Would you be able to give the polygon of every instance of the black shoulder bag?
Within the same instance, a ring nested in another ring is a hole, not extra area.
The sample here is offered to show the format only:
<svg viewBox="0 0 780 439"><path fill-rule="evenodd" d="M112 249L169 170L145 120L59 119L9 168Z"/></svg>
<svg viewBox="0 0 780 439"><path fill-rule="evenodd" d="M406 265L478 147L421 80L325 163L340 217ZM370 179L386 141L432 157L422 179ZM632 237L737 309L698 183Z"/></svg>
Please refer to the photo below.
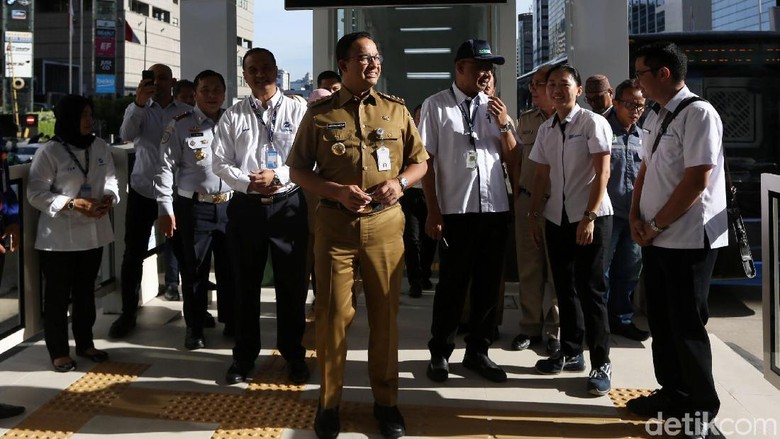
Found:
<svg viewBox="0 0 780 439"><path fill-rule="evenodd" d="M727 190L727 207L729 238L729 243L727 247L720 248L713 273L713 278L724 279L754 278L756 274L755 267L745 227L737 201L737 190L732 181L729 171L724 150L724 169L726 178ZM701 97L694 96L684 99L673 112L667 114L663 121L662 125L653 145L652 152L655 153L661 138L671 122L686 106L697 101L705 101Z"/></svg>

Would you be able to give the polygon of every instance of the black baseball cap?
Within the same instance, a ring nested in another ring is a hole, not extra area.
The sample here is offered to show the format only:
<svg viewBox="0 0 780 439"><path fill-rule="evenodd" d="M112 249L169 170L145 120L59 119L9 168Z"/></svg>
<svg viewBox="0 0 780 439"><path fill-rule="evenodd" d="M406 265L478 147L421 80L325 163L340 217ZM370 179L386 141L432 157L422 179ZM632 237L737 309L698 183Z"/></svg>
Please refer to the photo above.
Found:
<svg viewBox="0 0 780 439"><path fill-rule="evenodd" d="M491 48L488 42L484 40L470 39L461 44L457 52L455 60L456 62L462 59L471 59L489 61L494 64L503 65L506 59L502 56L492 54Z"/></svg>

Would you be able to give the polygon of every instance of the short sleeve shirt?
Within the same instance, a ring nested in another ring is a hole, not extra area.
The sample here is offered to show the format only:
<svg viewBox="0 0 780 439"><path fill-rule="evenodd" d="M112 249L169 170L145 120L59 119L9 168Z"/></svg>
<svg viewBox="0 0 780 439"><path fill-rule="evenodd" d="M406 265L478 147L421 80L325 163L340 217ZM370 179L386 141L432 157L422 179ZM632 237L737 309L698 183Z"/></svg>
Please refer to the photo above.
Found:
<svg viewBox="0 0 780 439"><path fill-rule="evenodd" d="M290 168L312 169L316 163L317 171L324 179L344 185L356 185L366 192L371 192L375 186L389 179L397 177L405 165L424 162L429 158L410 114L401 99L372 90L363 100L355 96L345 87L332 95L313 104L306 113L298 130L287 164ZM389 155L389 167L380 166L380 161L385 153Z"/></svg>
<svg viewBox="0 0 780 439"><path fill-rule="evenodd" d="M579 221L586 210L592 184L595 180L595 171L592 165L592 154L609 153L612 139L612 131L606 119L602 116L576 105L563 121L566 125L563 134L560 126L561 122L556 115L547 120L540 128L529 158L538 163L550 166L551 193L544 210L544 217L557 225L561 225L564 207L570 223ZM601 203L595 211L597 216L613 215L613 211L609 195L605 193Z"/></svg>
<svg viewBox="0 0 780 439"><path fill-rule="evenodd" d="M673 192L682 180L686 168L704 165L713 165L706 189L687 211L652 241L654 246L680 249L705 247L705 232L711 248L726 246L728 242L724 161L722 137L723 131L721 118L711 104L705 101L693 102L674 118L662 135L656 151L652 153L652 147L663 120L668 112L673 112L684 99L694 95L687 87L683 87L658 113L654 111L649 114L643 126L646 140L642 152L646 168L640 203L640 214L645 221L651 220L669 200Z"/></svg>
<svg viewBox="0 0 780 439"><path fill-rule="evenodd" d="M522 152L521 167L519 178L519 183L520 187L527 191L531 190L533 183L533 179L535 172L536 163L529 159L530 153L535 141L540 126L548 119L541 110L535 108L522 113L518 120L518 136L520 140L520 147ZM549 196L549 184L545 194Z"/></svg>

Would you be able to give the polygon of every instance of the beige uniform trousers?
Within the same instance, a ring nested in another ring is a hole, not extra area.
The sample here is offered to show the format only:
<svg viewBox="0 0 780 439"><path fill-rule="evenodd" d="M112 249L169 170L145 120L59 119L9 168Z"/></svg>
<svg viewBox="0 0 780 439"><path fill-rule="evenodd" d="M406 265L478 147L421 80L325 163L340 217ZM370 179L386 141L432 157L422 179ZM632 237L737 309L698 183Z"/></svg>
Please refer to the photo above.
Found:
<svg viewBox="0 0 780 439"><path fill-rule="evenodd" d="M519 285L520 318L519 327L519 333L531 336L547 335L557 337L559 317L552 277L545 250L546 244L544 237L544 218L540 215L538 222L544 244L541 248L536 248L530 234L527 215L530 210L531 198L527 193L519 193L514 199L515 217L515 232Z"/></svg>
<svg viewBox="0 0 780 439"><path fill-rule="evenodd" d="M382 406L397 406L398 382L398 333L397 318L403 267L403 243L404 215L398 204L373 214L359 216L344 209L319 204L315 218L315 270L317 285L317 296L315 304L317 362L321 371L321 386L320 403L323 408L335 408L341 401L347 350L346 332L355 314L352 287L355 277L354 271L358 268L362 277L370 330L368 353L369 377L375 401Z"/></svg>

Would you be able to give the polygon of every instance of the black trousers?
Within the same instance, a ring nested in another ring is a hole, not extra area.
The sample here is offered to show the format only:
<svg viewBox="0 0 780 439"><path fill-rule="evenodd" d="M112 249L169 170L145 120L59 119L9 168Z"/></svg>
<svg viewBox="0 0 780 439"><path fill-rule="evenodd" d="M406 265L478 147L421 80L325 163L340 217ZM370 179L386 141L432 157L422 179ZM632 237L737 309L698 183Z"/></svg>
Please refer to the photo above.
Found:
<svg viewBox="0 0 780 439"><path fill-rule="evenodd" d="M94 347L92 328L96 319L96 310L94 293L97 274L100 266L103 250L103 247L81 251L39 251L41 269L45 279L44 298L44 336L47 349L52 360L69 355L68 330L68 319L67 315L69 302L72 303L72 329L77 351L82 351Z"/></svg>
<svg viewBox="0 0 780 439"><path fill-rule="evenodd" d="M307 208L303 193L299 190L289 198L270 204L261 204L258 196L236 193L228 207L227 235L237 287L236 342L233 352L234 361L253 364L261 349L260 330L260 298L263 273L270 250L276 296L277 328L277 348L287 361L303 359L306 351L302 344L305 327L305 305L308 281L306 266L306 253L308 237Z"/></svg>
<svg viewBox="0 0 780 439"><path fill-rule="evenodd" d="M499 300L499 290L502 279L503 263L510 216L508 212L496 213L476 213L444 215L444 238L447 242L447 246L440 242L439 250L440 260L439 281L435 291L431 329L432 337L428 344L431 355L449 358L455 346L454 339L462 316L466 293L470 289L470 333L465 337L467 353L487 353L488 347L492 344Z"/></svg>
<svg viewBox="0 0 780 439"><path fill-rule="evenodd" d="M713 417L721 406L715 389L712 371L712 356L710 342L705 326L708 320L708 297L711 278L718 251L717 249L671 249L649 246L643 248L644 278L647 301L648 323L653 336L652 347L655 375L659 384L672 395L674 408L684 414L708 410Z"/></svg>
<svg viewBox="0 0 780 439"><path fill-rule="evenodd" d="M436 241L429 237L424 230L427 217L427 207L422 189L416 188L409 188L399 200L405 216L405 227L403 237L405 252L404 256L407 276L410 286L416 286L421 287L424 280L429 280L431 276L431 268L436 248Z"/></svg>
<svg viewBox="0 0 780 439"><path fill-rule="evenodd" d="M218 320L232 326L234 313L235 282L231 270L226 232L228 203L217 204L205 203L181 196L177 196L174 206L177 227L176 234L176 244L180 258L180 270L182 278L183 308L186 326L194 330L197 335L202 335L205 314L208 306L208 286L213 254L218 298Z"/></svg>
<svg viewBox="0 0 780 439"><path fill-rule="evenodd" d="M128 196L125 225L125 234L124 238L125 246L121 269L122 315L135 318L138 306L140 289L143 271L143 262L147 253L149 240L153 225L158 217L158 207L155 199L147 198L138 193L130 187Z"/></svg>
<svg viewBox="0 0 780 439"><path fill-rule="evenodd" d="M604 274L604 261L611 237L612 216L600 216L594 222L593 242L589 245L581 246L576 243L576 233L579 222L570 223L564 215L561 227L546 220L545 233L554 285L558 301L560 320L560 338L563 355L572 356L583 353L583 341L587 340L591 365L594 369L609 362L609 328L606 298L606 280Z"/></svg>

